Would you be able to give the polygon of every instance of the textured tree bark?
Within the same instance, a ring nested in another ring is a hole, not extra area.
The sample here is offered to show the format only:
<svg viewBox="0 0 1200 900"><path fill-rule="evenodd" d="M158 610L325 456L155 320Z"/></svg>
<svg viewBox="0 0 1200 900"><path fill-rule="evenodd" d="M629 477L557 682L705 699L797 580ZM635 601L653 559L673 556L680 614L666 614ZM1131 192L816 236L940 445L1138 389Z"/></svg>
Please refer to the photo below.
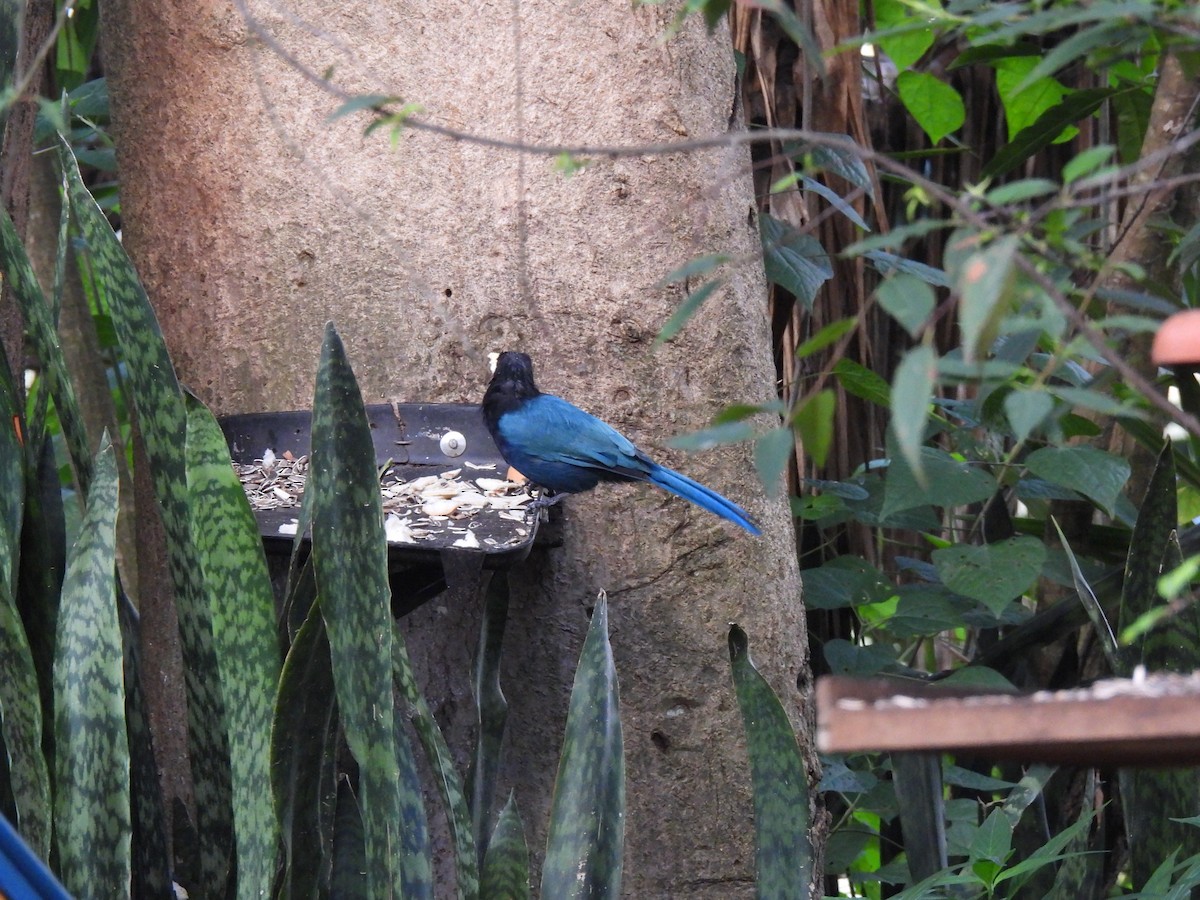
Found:
<svg viewBox="0 0 1200 900"><path fill-rule="evenodd" d="M353 0L319 16L303 4L254 4L260 36L228 4L117 0L105 6L109 70L122 180L125 241L155 303L182 379L219 413L308 407L323 323L335 318L367 399L478 402L488 377L483 357L489 350L524 349L535 358L541 385L602 416L660 457L749 507L766 527L757 540L684 503L643 487L608 488L565 502L564 546L537 553L515 577L504 686L511 703L506 778L515 786L535 857L540 855L569 687L592 602L606 589L621 687L628 767L627 896L752 896L753 854L748 764L726 656L726 627L736 620L748 630L756 658L799 723L805 721L808 686L802 606L787 504L764 496L744 447L688 459L660 448L666 437L701 427L724 405L774 397L772 362L747 155L742 151L597 160L567 177L545 156L525 156L408 129L393 149L383 133L363 137L364 113L329 121L339 103L257 38L267 34L303 65L350 91L391 94L421 105L426 119L461 131L540 143L660 143L725 132L734 104L734 70L727 35L710 36L694 21L675 40L661 40L672 12L611 1L384 5ZM470 742L469 670L445 663L475 643L479 604L456 593L410 617L410 646L425 668L429 697L461 755ZM694 255L718 250L749 260L676 342L656 349L652 338L682 298L679 289L655 289L656 280Z"/></svg>

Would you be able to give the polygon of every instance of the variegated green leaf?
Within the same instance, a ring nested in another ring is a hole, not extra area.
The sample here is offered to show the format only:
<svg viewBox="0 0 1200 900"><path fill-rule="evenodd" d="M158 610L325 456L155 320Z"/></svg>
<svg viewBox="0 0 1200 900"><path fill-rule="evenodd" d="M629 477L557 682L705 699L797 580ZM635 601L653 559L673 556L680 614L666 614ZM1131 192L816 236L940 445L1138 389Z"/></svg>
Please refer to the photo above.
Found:
<svg viewBox="0 0 1200 900"><path fill-rule="evenodd" d="M399 767L400 839L399 855L406 900L432 900L434 893L431 844L420 773L404 721L402 709L397 708L395 719L395 752Z"/></svg>
<svg viewBox="0 0 1200 900"><path fill-rule="evenodd" d="M365 844L361 810L348 778L344 776L338 782L333 840L333 865L329 887L329 897L351 898L365 896L367 889Z"/></svg>
<svg viewBox="0 0 1200 900"><path fill-rule="evenodd" d="M18 614L14 599L4 584L0 584L0 657L3 661L0 685L0 742L7 754L7 766L0 773L8 778L7 792L11 793L17 816L16 826L40 858L47 859L51 840L50 780L48 767L42 749L43 715L36 673L24 626Z"/></svg>
<svg viewBox="0 0 1200 900"><path fill-rule="evenodd" d="M478 895L478 864L472 830L472 821L460 780L447 744L417 684L406 649L403 633L396 625L393 640L393 674L399 691L407 707L408 715L421 743L447 813L455 857L458 888L460 900L474 900Z"/></svg>
<svg viewBox="0 0 1200 900"><path fill-rule="evenodd" d="M530 892L528 851L522 823L516 805L514 797L510 794L507 802L501 811L488 845L481 873L480 900L528 900Z"/></svg>
<svg viewBox="0 0 1200 900"><path fill-rule="evenodd" d="M25 495L25 454L17 433L19 403L4 351L0 348L0 401L0 556L0 660L4 660L0 688L0 744L7 750L7 786L0 780L0 790L11 795L17 816L16 826L41 858L47 858L51 839L49 770L42 749L43 715L33 654L17 605L17 567L20 560Z"/></svg>
<svg viewBox="0 0 1200 900"><path fill-rule="evenodd" d="M365 835L368 897L402 896L399 773L395 750L392 678L393 636L387 568L387 552L374 450L362 398L340 339L332 324L327 325L316 382L312 429L312 466L307 488L313 499L312 549L318 595L330 643L334 682L345 738L359 767L358 796Z"/></svg>
<svg viewBox="0 0 1200 900"><path fill-rule="evenodd" d="M55 698L56 766L55 831L60 877L65 887L76 896L129 897L131 872L130 856L131 826L129 782L130 759L126 733L122 646L115 591L115 525L117 509L117 482L115 457L106 433L95 461L95 475L79 539L70 554L63 589L54 674Z"/></svg>
<svg viewBox="0 0 1200 900"><path fill-rule="evenodd" d="M276 814L285 851L285 878L279 895L290 900L309 900L329 893L333 850L334 811L337 787L335 769L338 740L338 724L328 641L319 606L313 604L289 651L280 677L271 738L271 782Z"/></svg>
<svg viewBox="0 0 1200 900"><path fill-rule="evenodd" d="M625 797L623 747L616 672L608 638L606 597L602 594L595 608L575 675L551 813L547 850L542 875L541 896L549 898L620 898L623 850Z"/></svg>
<svg viewBox="0 0 1200 900"><path fill-rule="evenodd" d="M200 879L203 884L224 884L228 871L232 840L231 786L225 720L208 611L189 520L183 437L186 433L186 416L182 393L152 307L119 240L80 177L76 162L67 141L59 136L59 161L68 186L68 196L92 274L94 287L111 312L147 452L167 542L168 558L179 618L188 711L188 734L200 847Z"/></svg>
<svg viewBox="0 0 1200 900"><path fill-rule="evenodd" d="M474 691L477 714L477 739L475 753L467 783L473 834L481 863L486 852L490 828L508 706L500 684L500 665L502 642L508 613L509 591L506 572L496 572L491 575L484 606L474 676Z"/></svg>
<svg viewBox="0 0 1200 900"><path fill-rule="evenodd" d="M735 624L729 631L729 647L734 685L746 732L754 796L756 841L757 895L760 900L807 900L812 873L812 849L808 835L809 811L809 786L805 767L788 717L777 697L750 659L745 632Z"/></svg>
<svg viewBox="0 0 1200 900"><path fill-rule="evenodd" d="M197 399L188 396L187 471L192 531L203 573L226 712L230 752L239 898L267 897L276 871L278 840L270 795L261 788L269 782L269 750L273 700L280 669L273 594L258 528L241 485L231 465L227 444L214 417Z"/></svg>
<svg viewBox="0 0 1200 900"><path fill-rule="evenodd" d="M0 209L0 262L5 282L11 289L27 325L27 331L33 351L42 363L82 494L86 494L91 480L93 463L73 387L69 377L50 306L44 296L12 221L5 210ZM11 419L5 419L5 427L11 426Z"/></svg>

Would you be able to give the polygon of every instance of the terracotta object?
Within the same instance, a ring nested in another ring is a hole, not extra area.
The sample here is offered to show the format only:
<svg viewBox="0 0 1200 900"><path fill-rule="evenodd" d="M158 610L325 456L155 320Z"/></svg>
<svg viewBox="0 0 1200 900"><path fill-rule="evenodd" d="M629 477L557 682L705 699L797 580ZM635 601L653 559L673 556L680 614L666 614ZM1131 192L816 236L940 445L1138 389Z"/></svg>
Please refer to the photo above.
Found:
<svg viewBox="0 0 1200 900"><path fill-rule="evenodd" d="M1166 366L1200 364L1200 309L1191 309L1172 315L1162 324L1155 337L1152 348L1152 359L1155 364Z"/></svg>

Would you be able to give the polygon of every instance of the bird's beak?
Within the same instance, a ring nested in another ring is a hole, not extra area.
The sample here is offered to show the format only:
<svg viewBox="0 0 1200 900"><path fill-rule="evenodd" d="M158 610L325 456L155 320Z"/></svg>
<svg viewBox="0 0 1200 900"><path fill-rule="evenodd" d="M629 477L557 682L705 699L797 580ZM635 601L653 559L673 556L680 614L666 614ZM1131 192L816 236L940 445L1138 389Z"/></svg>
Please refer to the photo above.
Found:
<svg viewBox="0 0 1200 900"><path fill-rule="evenodd" d="M490 352L488 355L489 372L494 375L498 362L499 352Z"/></svg>

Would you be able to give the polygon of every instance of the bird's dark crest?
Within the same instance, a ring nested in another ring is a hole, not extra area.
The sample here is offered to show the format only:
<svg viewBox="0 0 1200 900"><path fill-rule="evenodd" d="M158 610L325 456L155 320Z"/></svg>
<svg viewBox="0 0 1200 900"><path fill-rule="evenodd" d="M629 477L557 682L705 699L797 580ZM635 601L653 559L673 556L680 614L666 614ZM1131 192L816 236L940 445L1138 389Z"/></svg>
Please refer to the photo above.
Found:
<svg viewBox="0 0 1200 900"><path fill-rule="evenodd" d="M485 422L490 432L495 435L498 421L501 416L518 408L525 402L541 393L535 385L532 360L526 353L506 351L499 355L494 373L483 398L482 408Z"/></svg>

